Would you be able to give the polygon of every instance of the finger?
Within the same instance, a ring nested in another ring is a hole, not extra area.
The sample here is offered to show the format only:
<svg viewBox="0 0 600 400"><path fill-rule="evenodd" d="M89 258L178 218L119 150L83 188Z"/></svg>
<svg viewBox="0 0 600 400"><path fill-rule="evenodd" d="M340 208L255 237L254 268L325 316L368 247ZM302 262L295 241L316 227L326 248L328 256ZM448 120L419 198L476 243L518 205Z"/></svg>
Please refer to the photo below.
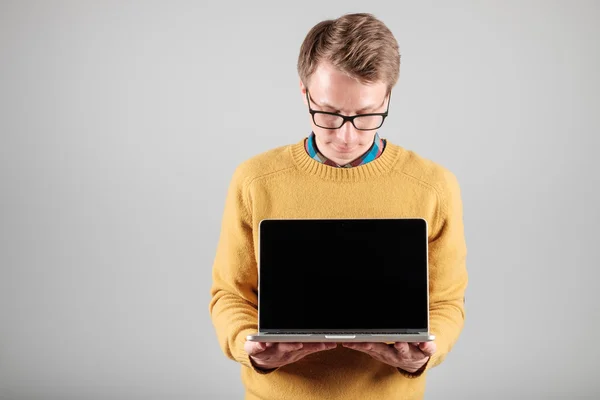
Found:
<svg viewBox="0 0 600 400"><path fill-rule="evenodd" d="M316 353L321 351L330 350L338 346L334 343L305 343L302 349L289 353L297 360L310 354Z"/></svg>
<svg viewBox="0 0 600 400"><path fill-rule="evenodd" d="M343 343L343 347L369 354L370 355L375 355L376 353L371 350L369 346L365 343Z"/></svg>
<svg viewBox="0 0 600 400"><path fill-rule="evenodd" d="M353 342L349 343L344 343L343 346L357 350L361 350L370 351L373 349L373 344L375 343L365 342Z"/></svg>
<svg viewBox="0 0 600 400"><path fill-rule="evenodd" d="M248 355L254 355L262 352L266 350L268 344L264 342L260 342L246 341L244 345L244 349Z"/></svg>
<svg viewBox="0 0 600 400"><path fill-rule="evenodd" d="M434 341L430 341L432 342L426 342L422 343L419 345L419 349L427 356L431 356L436 352L437 348L437 347Z"/></svg>
<svg viewBox="0 0 600 400"><path fill-rule="evenodd" d="M343 345L341 346L355 350L368 351L372 351L372 343L364 342L346 342L341 344Z"/></svg>
<svg viewBox="0 0 600 400"><path fill-rule="evenodd" d="M382 354L372 349L377 346L371 346L375 343L345 343L344 346L357 351L362 352L368 355L374 359L385 363L389 363L393 362L392 360L393 354ZM391 353L394 351L390 348L386 349Z"/></svg>
<svg viewBox="0 0 600 400"><path fill-rule="evenodd" d="M384 357L388 357L393 353L389 346L383 343L350 343L348 347L357 350L374 353L379 354Z"/></svg>
<svg viewBox="0 0 600 400"><path fill-rule="evenodd" d="M371 347L370 346L371 351L381 354L381 355L385 356L389 355L393 353L388 345L383 343L370 343Z"/></svg>
<svg viewBox="0 0 600 400"><path fill-rule="evenodd" d="M398 351L401 356L406 356L408 353L409 355L410 348L408 343L404 342L397 342L394 344L394 348Z"/></svg>
<svg viewBox="0 0 600 400"><path fill-rule="evenodd" d="M332 349L337 347L337 343L320 342L318 343L304 343L304 345L302 349L302 351L306 350L309 352L321 351L326 350Z"/></svg>
<svg viewBox="0 0 600 400"><path fill-rule="evenodd" d="M361 342L348 342L346 343L342 343L343 347L349 348L354 350L367 351L371 351L371 343Z"/></svg>
<svg viewBox="0 0 600 400"><path fill-rule="evenodd" d="M278 350L282 352L290 352L302 349L304 344L302 343L279 343L278 346Z"/></svg>
<svg viewBox="0 0 600 400"><path fill-rule="evenodd" d="M255 350L260 351L262 351L266 349L267 347L267 343L265 342L257 342L255 348Z"/></svg>
<svg viewBox="0 0 600 400"><path fill-rule="evenodd" d="M256 359L264 362L281 361L285 361L289 359L295 352L302 348L302 343L279 342L273 343L265 350L251 355Z"/></svg>
<svg viewBox="0 0 600 400"><path fill-rule="evenodd" d="M418 346L411 344L403 342L397 342L394 346L397 350L400 358L406 360L420 360L424 358L429 357L432 353L428 352L428 348L423 347L426 343L422 343ZM422 346L426 351L421 350Z"/></svg>

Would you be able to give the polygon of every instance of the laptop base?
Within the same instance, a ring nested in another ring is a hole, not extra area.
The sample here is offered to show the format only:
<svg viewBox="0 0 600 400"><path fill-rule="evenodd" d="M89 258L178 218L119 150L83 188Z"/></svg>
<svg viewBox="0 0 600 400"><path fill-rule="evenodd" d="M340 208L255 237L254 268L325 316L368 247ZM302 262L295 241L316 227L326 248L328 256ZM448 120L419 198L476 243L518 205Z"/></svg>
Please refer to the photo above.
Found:
<svg viewBox="0 0 600 400"><path fill-rule="evenodd" d="M403 334L353 334L349 333L341 334L288 334L266 333L256 333L258 334L246 336L247 341L262 342L290 342L299 343L303 342L307 343L316 342L334 342L338 343L351 342L381 342L385 343L406 342L427 342L435 340L435 335L425 333Z"/></svg>

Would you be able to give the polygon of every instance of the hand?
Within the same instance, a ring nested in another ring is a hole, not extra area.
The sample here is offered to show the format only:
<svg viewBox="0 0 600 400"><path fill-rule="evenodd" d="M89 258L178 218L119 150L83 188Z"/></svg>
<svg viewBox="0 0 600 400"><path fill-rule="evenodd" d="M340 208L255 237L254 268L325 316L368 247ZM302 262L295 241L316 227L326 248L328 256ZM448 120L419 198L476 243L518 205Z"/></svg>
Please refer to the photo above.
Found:
<svg viewBox="0 0 600 400"><path fill-rule="evenodd" d="M370 355L375 359L390 365L404 370L410 373L418 371L436 351L436 344L432 340L431 342L415 343L398 342L391 345L383 343L343 343L344 347L364 352Z"/></svg>
<svg viewBox="0 0 600 400"><path fill-rule="evenodd" d="M329 350L337 347L337 343L283 343L259 342L245 341L244 349L257 368L265 370L277 368L297 361L310 354L325 350Z"/></svg>

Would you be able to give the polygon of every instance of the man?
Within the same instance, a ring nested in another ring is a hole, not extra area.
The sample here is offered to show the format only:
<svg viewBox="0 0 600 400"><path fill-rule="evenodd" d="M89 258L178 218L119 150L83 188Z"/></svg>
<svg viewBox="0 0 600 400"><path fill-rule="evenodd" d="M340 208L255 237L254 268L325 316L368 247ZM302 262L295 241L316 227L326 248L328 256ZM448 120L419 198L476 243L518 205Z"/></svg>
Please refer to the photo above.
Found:
<svg viewBox="0 0 600 400"><path fill-rule="evenodd" d="M349 14L334 20L323 21L312 28L301 46L298 64L301 94L308 112L312 133L299 142L267 151L240 164L234 174L227 196L220 237L213 269L212 297L209 308L221 348L227 357L240 363L247 399L330 399L416 399L424 397L426 371L441 363L458 339L464 323L464 295L467 285L466 252L459 185L454 175L443 167L380 137L378 133L390 108L391 92L398 80L400 60L397 42L387 27L370 14ZM430 300L430 327L437 340L428 343L410 344L357 343L353 344L319 343L283 343L271 344L248 342L244 338L257 330L257 269L258 223L265 218L394 218L403 216L424 218L429 222Z"/></svg>

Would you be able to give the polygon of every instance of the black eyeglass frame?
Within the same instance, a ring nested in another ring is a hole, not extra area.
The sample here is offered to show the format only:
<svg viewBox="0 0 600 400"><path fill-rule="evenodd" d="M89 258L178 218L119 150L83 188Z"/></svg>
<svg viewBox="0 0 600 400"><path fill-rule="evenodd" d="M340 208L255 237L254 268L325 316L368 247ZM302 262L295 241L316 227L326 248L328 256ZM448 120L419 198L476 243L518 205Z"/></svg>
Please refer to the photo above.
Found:
<svg viewBox="0 0 600 400"><path fill-rule="evenodd" d="M370 131L378 129L382 126L389 114L389 108L391 100L391 90L388 94L388 103L386 111L382 113L375 113L357 114L353 116L348 116L336 113L316 110L313 110L310 105L311 100L309 95L309 91L307 87L306 91L306 95L309 112L310 113L314 123L320 128L332 130L339 129L348 121L351 122L355 129L362 131ZM378 127L367 129L362 129L355 126L354 119L359 117L363 117L366 116L381 116L382 118L381 122ZM343 119L342 123L336 128L326 127L317 124L315 118L315 114L323 114L335 116L339 117Z"/></svg>

